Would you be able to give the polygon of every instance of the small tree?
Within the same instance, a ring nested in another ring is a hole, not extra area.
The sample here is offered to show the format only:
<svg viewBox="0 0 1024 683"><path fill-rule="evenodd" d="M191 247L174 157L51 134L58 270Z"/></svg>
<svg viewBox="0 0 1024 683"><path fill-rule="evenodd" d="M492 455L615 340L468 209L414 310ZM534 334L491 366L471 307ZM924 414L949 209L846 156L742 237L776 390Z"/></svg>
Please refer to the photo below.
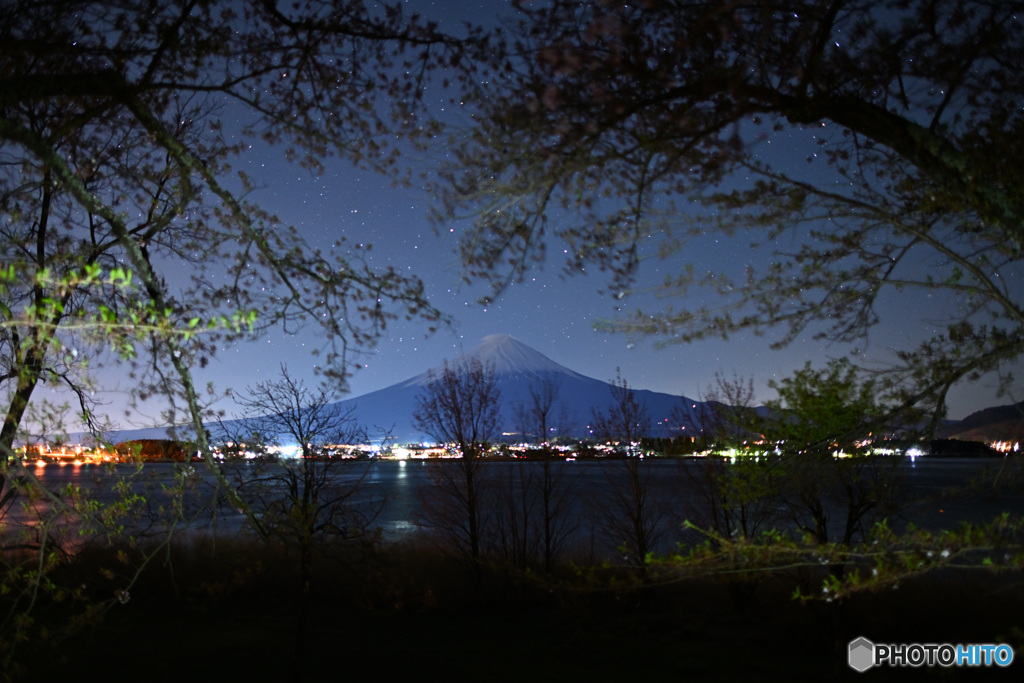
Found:
<svg viewBox="0 0 1024 683"><path fill-rule="evenodd" d="M382 501L367 500L358 494L368 468L364 467L354 474L339 471L343 447L365 441L365 433L353 417L354 407L332 402L333 393L325 384L313 390L292 377L282 364L280 377L250 387L235 399L245 412L238 429L222 424L221 435L231 440L227 450L230 457L226 467L234 479L237 493L250 507L257 532L266 539L279 541L298 550L299 611L296 639L296 666L300 666L305 639L314 560L324 540L347 541L368 539L370 526L382 506ZM288 445L297 445L296 457L279 456L275 450Z"/></svg>
<svg viewBox="0 0 1024 683"><path fill-rule="evenodd" d="M558 420L565 424L565 404L556 404L561 384L551 376L545 376L529 384L529 401L518 405L516 411L524 436L531 431L536 435L539 473L533 463L520 462L513 475L502 482L506 500L502 509L507 522L502 528L515 532L523 530L517 546L520 552L511 554L523 566L529 558L526 551L536 545L541 555L545 571L550 573L568 538L579 526L578 518L570 515L574 493L574 482L566 476L566 470L554 461L553 454L547 443L549 430L556 417L556 405L561 405Z"/></svg>
<svg viewBox="0 0 1024 683"><path fill-rule="evenodd" d="M595 433L601 438L624 444L627 456L634 453L633 445L650 430L650 418L645 404L641 404L636 397L635 392L617 369L617 376L611 383L611 401L607 412L595 409L592 412Z"/></svg>
<svg viewBox="0 0 1024 683"><path fill-rule="evenodd" d="M666 503L654 491L650 469L645 467L639 454L634 451L633 444L646 434L651 423L646 405L640 403L627 381L619 374L612 382L612 401L607 411L593 410L595 430L601 438L624 444L626 456L621 462L621 467L606 470L610 491L609 500L601 503L598 525L607 537L614 542L624 544L629 561L635 564L645 577L649 557L666 532L665 526L668 510Z"/></svg>
<svg viewBox="0 0 1024 683"><path fill-rule="evenodd" d="M476 357L454 367L445 364L440 375L433 375L417 400L417 406L413 416L414 426L441 443L453 445L459 450L458 474L441 464L436 470L440 487L452 505L431 510L435 521L452 534L456 543L464 547L474 561L480 557L482 533L482 512L479 469L486 443L494 438L498 426L500 402L500 394L492 367L487 367Z"/></svg>
<svg viewBox="0 0 1024 683"><path fill-rule="evenodd" d="M753 438L759 437L762 421L754 407L755 392L752 378L743 378L735 375L730 378L716 372L714 386L704 398L704 403L711 406L707 427L715 444L720 447L739 447Z"/></svg>
<svg viewBox="0 0 1024 683"><path fill-rule="evenodd" d="M716 372L715 385L702 399L702 432L715 447L715 452L694 462L685 462L683 470L690 494L688 516L697 528L711 532L711 538L749 539L770 527L777 517L778 502L774 495L774 460L766 457L747 457L759 454L761 450L751 450L751 440L759 440L764 421L753 406L754 397L753 380L734 376L730 379ZM737 449L743 457L725 459L719 452L724 448Z"/></svg>
<svg viewBox="0 0 1024 683"><path fill-rule="evenodd" d="M768 428L769 440L779 453L779 492L783 503L796 527L810 533L819 544L829 543L831 517L836 513L843 514L840 542L849 545L857 533L863 533L870 514L893 500L896 457L884 461L867 457L870 439L894 419L890 412L878 399L874 381L860 381L856 368L844 361L834 361L822 370L813 370L809 363L791 377L770 384L778 393L778 398L767 404L776 414Z"/></svg>
<svg viewBox="0 0 1024 683"><path fill-rule="evenodd" d="M534 432L537 445L542 445L547 442L549 430L555 417L555 412L556 403L561 386L557 379L547 375L532 382L528 386L529 399L524 402L517 403L515 410L518 420L522 427L525 441L528 437L530 431Z"/></svg>

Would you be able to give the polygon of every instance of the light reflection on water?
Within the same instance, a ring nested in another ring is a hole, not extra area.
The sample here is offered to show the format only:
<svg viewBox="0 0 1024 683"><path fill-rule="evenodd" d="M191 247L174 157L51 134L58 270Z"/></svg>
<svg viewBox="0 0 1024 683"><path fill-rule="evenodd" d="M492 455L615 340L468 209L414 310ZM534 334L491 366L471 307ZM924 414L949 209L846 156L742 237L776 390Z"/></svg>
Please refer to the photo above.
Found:
<svg viewBox="0 0 1024 683"><path fill-rule="evenodd" d="M1021 468L1017 460L946 459L916 458L899 465L911 499L931 495L934 499L907 507L905 520L924 527L950 528L960 521L983 522L1004 511L1024 514L1024 497L1011 493L999 493L992 489L964 498L940 497L943 491L980 477L995 481L1001 467ZM385 501L380 514L375 520L386 540L399 540L415 534L424 528L424 501L433 495L435 485L429 473L440 463L412 460L343 463L331 471L340 483L360 486L355 503L371 505L375 501ZM111 503L119 497L115 485L120 478L130 479L130 490L147 498L145 524L158 525L157 512L170 501L164 487L172 486L182 471L182 465L157 463L144 465L139 472L133 465L50 465L28 468L51 492L70 486L78 487L101 503ZM580 520L577 535L593 537L597 515L607 514L608 508L600 504L614 494L615 478L607 476L622 462L608 461L551 462L573 487L573 501L569 513ZM242 528L244 517L235 510L203 506L216 492L216 479L202 464L195 464L189 482L191 490L186 508L199 514L187 524L192 529L214 528L219 532L233 533ZM649 468L651 491L678 513L668 523L677 526L695 497L680 469L698 465L694 460L645 460L643 467ZM489 481L514 479L520 473L537 473L542 464L534 462L488 462L483 465ZM32 510L14 506L3 520L4 525L33 524L33 519L52 512L53 506L40 498L31 502ZM63 522L74 527L74 519Z"/></svg>

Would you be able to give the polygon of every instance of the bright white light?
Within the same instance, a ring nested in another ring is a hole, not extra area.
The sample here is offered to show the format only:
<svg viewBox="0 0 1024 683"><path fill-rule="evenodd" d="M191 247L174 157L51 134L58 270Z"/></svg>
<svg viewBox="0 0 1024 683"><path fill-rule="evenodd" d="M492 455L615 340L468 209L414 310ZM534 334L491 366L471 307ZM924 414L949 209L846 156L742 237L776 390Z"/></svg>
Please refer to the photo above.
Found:
<svg viewBox="0 0 1024 683"><path fill-rule="evenodd" d="M291 459L298 458L301 453L301 446L297 445L280 446L268 448L268 451L275 453L281 458Z"/></svg>

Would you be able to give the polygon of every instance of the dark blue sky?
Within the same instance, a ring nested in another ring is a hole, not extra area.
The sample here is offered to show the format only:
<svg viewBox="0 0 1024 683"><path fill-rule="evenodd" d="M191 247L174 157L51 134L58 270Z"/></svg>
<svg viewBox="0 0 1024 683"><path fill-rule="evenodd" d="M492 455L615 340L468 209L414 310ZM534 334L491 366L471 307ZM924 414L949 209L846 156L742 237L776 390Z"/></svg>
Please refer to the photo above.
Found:
<svg viewBox="0 0 1024 683"><path fill-rule="evenodd" d="M777 352L768 348L772 339L740 334L728 340L656 348L657 339L637 339L594 331L594 322L616 316L616 305L649 309L662 305L646 292L681 265L678 258L647 263L634 294L619 302L600 292L607 281L599 274L563 280L557 257L487 308L474 302L487 291L483 285L464 285L455 251L460 225L443 226L437 235L426 217L431 198L420 188L395 188L388 177L355 171L345 161L329 160L324 174L318 177L284 161L281 150L255 147L237 164L263 185L248 197L290 224L294 224L312 245L327 247L343 234L349 241L373 243L373 264L390 265L422 277L432 303L453 317L455 325L427 336L427 325L419 321L394 323L350 383L350 397L363 394L403 380L475 346L486 334L508 333L560 363L588 376L606 380L615 376L618 367L631 386L699 398L709 390L716 373L754 378L759 402L772 397L765 382L786 376L809 360L818 363L846 353L848 349L806 337ZM321 345L315 338L272 334L258 340L223 349L208 369L196 370L199 385L211 382L221 391L275 377L281 362L294 374L315 383L313 349ZM862 360L885 363L893 349L906 348L934 331L933 325L956 313L955 303L942 295L916 294L890 298L883 303L883 324L873 332ZM767 253L712 233L688 246L685 256L708 270L739 268L766 258ZM507 2L411 2L405 4L425 15L445 18L448 27L460 17L473 21L507 8ZM806 165L814 146L798 134L785 134L764 140L758 152L776 164ZM956 389L951 396L950 417L962 417L976 409L1011 400L995 398L994 380L985 380ZM159 421L155 404L126 418L120 408L128 380L113 378L105 385L117 388L103 394L110 402L111 417L123 427L147 426ZM432 155L413 160L429 170ZM216 404L231 413L233 405L225 398ZM552 243L548 250L555 258L562 248ZM446 151L440 147L430 153L441 157Z"/></svg>
<svg viewBox="0 0 1024 683"><path fill-rule="evenodd" d="M809 333L783 350L770 350L771 336L737 335L726 341L715 340L656 348L659 339L635 339L593 330L595 322L617 316L617 307L651 309L663 304L647 292L680 265L679 258L647 263L635 292L620 302L601 292L607 282L602 274L564 278L556 247L549 263L485 308L475 302L488 291L484 286L461 283L462 268L454 252L460 225L454 224L436 234L425 216L431 199L418 188L394 188L386 177L353 172L341 162L319 178L275 162L273 156L255 155L248 165L254 175L266 174L267 186L252 196L284 219L294 222L312 243L327 246L341 233L351 241L373 243L373 262L413 272L426 281L430 301L454 318L454 327L427 336L424 322L396 323L351 381L351 395L356 396L398 382L471 348L489 333L508 333L579 373L602 379L614 378L617 367L634 387L698 397L707 391L716 373L754 377L761 401L773 395L764 385L770 379L779 379L810 360L816 363L845 354L849 348L811 339ZM952 301L938 294L892 295L884 306L883 324L873 331L863 358L880 362L891 358L891 349L906 348L935 331L934 325L956 310ZM225 351L211 372L222 383L234 384L257 367L255 378L276 373L278 361L286 361L292 369L307 369L313 361L305 354L315 343L296 338L273 336ZM714 272L756 263L768 255L741 242L713 234L693 242L683 255ZM992 382L982 382L954 393L951 414L959 417L995 401ZM804 157L795 144L781 153Z"/></svg>

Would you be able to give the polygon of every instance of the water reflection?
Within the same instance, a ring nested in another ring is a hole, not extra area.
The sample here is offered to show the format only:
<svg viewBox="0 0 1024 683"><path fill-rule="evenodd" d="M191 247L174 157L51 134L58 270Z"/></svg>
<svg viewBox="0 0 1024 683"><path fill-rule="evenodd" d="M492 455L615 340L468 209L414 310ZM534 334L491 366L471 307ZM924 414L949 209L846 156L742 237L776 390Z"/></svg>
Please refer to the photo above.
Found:
<svg viewBox="0 0 1024 683"><path fill-rule="evenodd" d="M199 464L188 475L187 465L147 464L140 469L133 465L49 464L27 468L49 491L61 491L71 501L75 491L102 504L112 503L127 493L145 498L133 510L137 523L151 529L158 528L160 514L172 505L173 492L185 477L186 491L183 508L188 514L190 528L205 528L214 525L221 531L240 528L245 519L237 512L211 506L209 502L219 494L215 477ZM900 467L907 487L907 504L900 520L889 520L895 527L911 522L923 527L948 528L961 521L984 522L1003 511L1024 514L1024 497L989 487L987 493L961 497L948 496L943 492L976 479L993 482L999 477L998 467L1018 465L1000 460L907 458ZM430 472L442 463L399 460L345 464L331 471L341 484L360 485L360 501L384 501L383 508L374 523L380 526L386 539L397 540L422 529L424 502L437 494ZM607 476L611 468L621 467L621 461L561 461L548 464L573 481L574 491L571 512L582 520L577 534L593 536L597 515L607 514L600 504L614 494L614 478ZM648 459L643 462L653 492L669 500L681 518L683 509L694 503L696 494L679 469L697 467L697 461ZM54 502L38 497L9 508L2 522L9 528L13 524L32 525L55 514ZM493 481L512 481L511 472L536 472L543 464L535 462L487 462L484 469L493 474ZM72 528L77 522L69 515L60 521Z"/></svg>

